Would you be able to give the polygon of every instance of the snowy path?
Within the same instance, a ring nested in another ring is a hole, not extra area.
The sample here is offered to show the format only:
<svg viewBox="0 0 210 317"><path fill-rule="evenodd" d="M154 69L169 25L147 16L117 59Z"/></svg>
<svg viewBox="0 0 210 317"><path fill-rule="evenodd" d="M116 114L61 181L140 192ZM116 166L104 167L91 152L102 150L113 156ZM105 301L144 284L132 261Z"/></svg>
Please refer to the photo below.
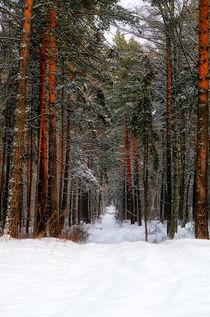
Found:
<svg viewBox="0 0 210 317"><path fill-rule="evenodd" d="M106 244L111 244L124 242L129 241L135 241L144 240L144 229L142 230L137 226L132 226L129 224L120 225L120 224L116 222L115 217L115 212L116 210L114 206L108 206L105 215L103 216L101 221L98 221L91 231L89 242L99 243Z"/></svg>
<svg viewBox="0 0 210 317"><path fill-rule="evenodd" d="M113 222L112 214L107 214L100 225L104 229L96 229L92 236L98 239L98 230L103 235L104 243L98 241L80 245L75 244L69 241L59 241L55 239L27 240L8 240L0 239L0 316L7 317L125 317L210 317L210 241L194 240L190 239L184 240L168 241L161 244L152 244L141 241L133 242L122 242L122 237L128 237L122 229L121 244L117 237L121 229L118 225ZM108 236L112 237L116 243L111 244Z"/></svg>
<svg viewBox="0 0 210 317"><path fill-rule="evenodd" d="M108 206L105 214L100 221L99 221L91 228L89 242L107 244L119 243L124 242L128 242L145 241L145 229L144 224L140 227L136 225L130 225L130 221L126 222L122 224L117 223L115 219L115 214L116 210L114 206ZM148 222L149 242L162 242L167 240L166 229L165 225L164 225L158 221ZM185 229L179 226L179 230L175 237L176 239L185 238L191 238L194 236L193 231L189 223Z"/></svg>

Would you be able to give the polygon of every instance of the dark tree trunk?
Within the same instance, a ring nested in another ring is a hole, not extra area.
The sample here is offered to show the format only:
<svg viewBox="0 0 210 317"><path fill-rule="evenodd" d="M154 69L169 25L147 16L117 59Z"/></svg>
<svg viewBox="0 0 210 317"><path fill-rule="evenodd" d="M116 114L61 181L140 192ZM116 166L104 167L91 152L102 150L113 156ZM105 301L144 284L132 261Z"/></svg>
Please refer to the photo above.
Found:
<svg viewBox="0 0 210 317"><path fill-rule="evenodd" d="M20 208L22 196L21 192L22 186L22 171L23 159L24 139L26 107L26 94L27 80L26 82L28 68L29 48L30 44L31 32L31 20L32 16L33 0L24 0L24 12L21 45L19 68L18 90L17 105L17 109L15 119L14 141L13 146L13 160L12 171L10 197L9 211L8 224L8 232L12 238L18 238L19 216Z"/></svg>
<svg viewBox="0 0 210 317"><path fill-rule="evenodd" d="M56 41L55 37L56 25L56 1L54 0L52 1L53 7L50 14L49 21L49 50L48 54L49 70L49 185L50 189L49 198L50 207L49 205L50 216L49 223L50 235L56 237L58 232L59 210L58 206L59 202L58 200L57 167L57 144L56 121Z"/></svg>
<svg viewBox="0 0 210 317"><path fill-rule="evenodd" d="M171 222L171 218L172 196L171 175L171 74L170 47L170 43L169 36L167 33L166 40L166 79L167 83L166 92L166 141L166 182L167 186L166 195L166 204L165 209L166 207L167 221L167 234L169 234Z"/></svg>

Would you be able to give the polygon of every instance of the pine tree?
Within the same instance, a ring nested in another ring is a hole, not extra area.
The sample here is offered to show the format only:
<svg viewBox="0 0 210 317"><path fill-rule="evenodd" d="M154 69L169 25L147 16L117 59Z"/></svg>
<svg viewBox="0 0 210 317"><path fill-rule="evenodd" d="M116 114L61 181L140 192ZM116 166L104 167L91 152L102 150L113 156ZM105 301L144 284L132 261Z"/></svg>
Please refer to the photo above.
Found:
<svg viewBox="0 0 210 317"><path fill-rule="evenodd" d="M18 85L17 106L15 120L14 138L13 151L13 159L12 174L10 182L11 183L8 222L8 232L12 237L16 238L18 237L19 215L21 203L22 179L23 154L24 142L24 133L25 119L26 103L27 75L28 65L29 51L31 32L31 20L32 16L33 0L25 0L23 10L23 20L22 35L20 47L20 59L19 64Z"/></svg>

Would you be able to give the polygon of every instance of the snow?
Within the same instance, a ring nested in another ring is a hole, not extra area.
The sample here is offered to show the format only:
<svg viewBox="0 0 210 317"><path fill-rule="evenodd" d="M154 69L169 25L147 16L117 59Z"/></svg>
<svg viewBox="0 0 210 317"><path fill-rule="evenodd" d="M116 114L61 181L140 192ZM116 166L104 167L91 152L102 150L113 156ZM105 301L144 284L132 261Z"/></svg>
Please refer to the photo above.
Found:
<svg viewBox="0 0 210 317"><path fill-rule="evenodd" d="M131 226L129 221L121 223L117 223L114 216L116 211L114 206L108 206L105 214L103 217L103 221L99 220L94 226L91 226L90 237L89 241L96 243L119 243L127 241L134 242L134 241L145 240L145 225L143 221L141 228L137 226L137 224ZM152 221L148 223L148 228L149 242L154 243L159 243L167 240L166 227L166 223L163 224L158 221ZM193 238L194 234L194 231L192 227L192 224L188 223L184 229L179 225L178 232L175 236L175 239L188 238Z"/></svg>
<svg viewBox="0 0 210 317"><path fill-rule="evenodd" d="M143 5L143 1L141 0L120 0L120 5L126 8L131 9L132 9L136 6L138 6L138 7L142 5Z"/></svg>
<svg viewBox="0 0 210 317"><path fill-rule="evenodd" d="M210 241L189 239L178 239L174 241L166 241L162 243L148 243L138 240L142 238L142 231L136 226L120 225L114 222L114 207L109 207L101 222L99 222L92 228L89 243L83 244L76 244L72 242L46 238L34 240L14 240L4 236L0 240L0 316L9 317L71 317L128 317L210 317Z"/></svg>

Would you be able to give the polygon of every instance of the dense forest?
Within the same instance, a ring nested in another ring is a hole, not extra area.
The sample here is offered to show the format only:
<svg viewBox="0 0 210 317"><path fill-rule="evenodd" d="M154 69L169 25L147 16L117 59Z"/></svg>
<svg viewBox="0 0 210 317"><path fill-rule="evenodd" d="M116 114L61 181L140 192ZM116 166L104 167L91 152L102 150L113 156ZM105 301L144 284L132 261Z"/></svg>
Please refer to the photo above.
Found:
<svg viewBox="0 0 210 317"><path fill-rule="evenodd" d="M148 222L156 220L167 224L167 234L170 240L174 238L179 224L184 227L188 222L194 223L195 237L201 239L209 239L208 226L208 154L210 143L208 128L209 106L208 94L209 84L209 0L149 0L132 10L125 9L115 0L38 0L0 0L0 146L0 232L8 234L13 238L38 237L67 237L75 230L82 231L82 224L94 223L101 215L108 202L116 205L119 221L129 221L145 227L145 240L148 241ZM106 35L115 26L116 32L111 44L106 39Z"/></svg>

